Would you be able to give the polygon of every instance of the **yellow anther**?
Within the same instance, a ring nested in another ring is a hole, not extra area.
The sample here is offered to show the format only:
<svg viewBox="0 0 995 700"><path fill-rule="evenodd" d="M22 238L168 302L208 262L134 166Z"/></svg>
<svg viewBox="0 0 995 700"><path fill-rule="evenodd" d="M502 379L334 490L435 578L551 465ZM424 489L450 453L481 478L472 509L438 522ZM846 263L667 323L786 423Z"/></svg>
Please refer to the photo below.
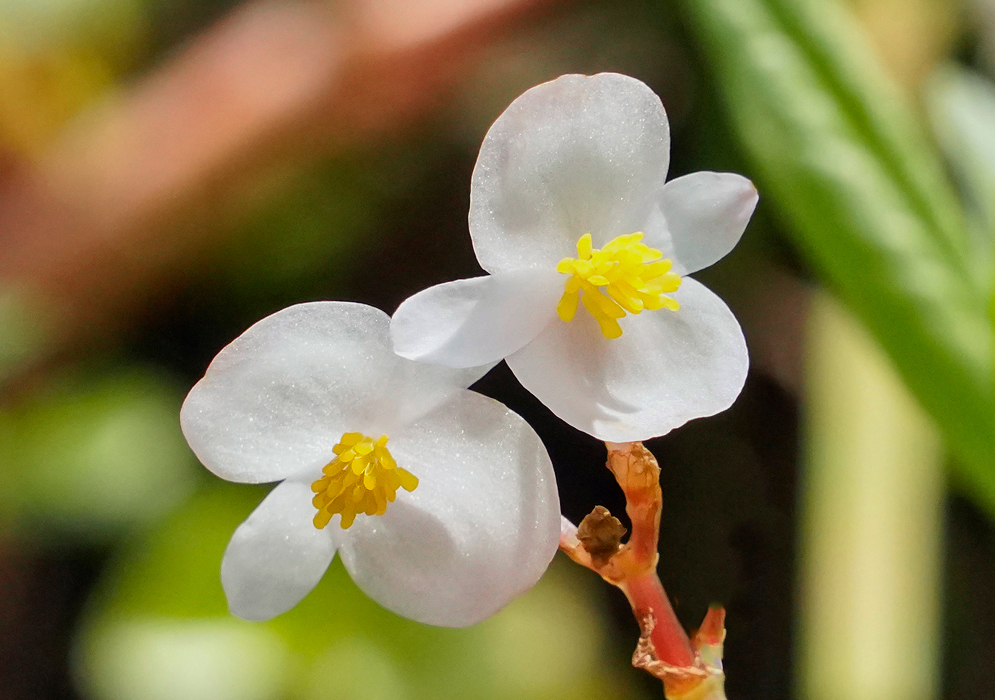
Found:
<svg viewBox="0 0 995 700"><path fill-rule="evenodd" d="M662 258L662 252L642 244L643 233L636 232L615 237L600 249L593 248L591 233L584 234L577 242L578 258L564 258L557 264L556 271L569 276L557 308L559 318L569 322L574 318L580 301L598 323L605 338L617 338L623 333L617 320L629 313L637 314L645 310L668 309L677 311L679 303L664 294L676 291L682 282L680 276L670 271L673 261Z"/></svg>
<svg viewBox="0 0 995 700"><path fill-rule="evenodd" d="M323 529L335 514L341 514L341 528L346 529L352 525L357 514L384 515L388 503L395 500L398 487L412 492L418 485L418 478L398 466L386 446L388 438L385 434L375 440L360 433L345 433L332 450L337 457L323 468L323 476L314 482L311 488L316 494L312 502L318 511L313 521L316 528Z"/></svg>

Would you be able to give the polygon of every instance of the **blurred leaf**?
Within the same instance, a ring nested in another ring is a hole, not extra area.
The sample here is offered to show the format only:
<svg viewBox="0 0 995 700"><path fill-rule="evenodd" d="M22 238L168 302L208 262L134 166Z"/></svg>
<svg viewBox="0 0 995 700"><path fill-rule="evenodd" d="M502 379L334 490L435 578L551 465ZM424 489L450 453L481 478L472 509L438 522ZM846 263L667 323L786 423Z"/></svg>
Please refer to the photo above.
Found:
<svg viewBox="0 0 995 700"><path fill-rule="evenodd" d="M961 185L977 219L973 243L975 254L972 259L979 265L979 276L991 281L995 238L995 85L981 75L951 64L935 71L927 86L926 101L936 136Z"/></svg>
<svg viewBox="0 0 995 700"><path fill-rule="evenodd" d="M19 153L35 153L44 148L67 121L109 87L129 62L147 28L145 3L140 0L0 0L0 146Z"/></svg>
<svg viewBox="0 0 995 700"><path fill-rule="evenodd" d="M5 284L0 286L0 384L16 373L27 360L45 344L50 332L51 325L50 316L42 305L24 289Z"/></svg>
<svg viewBox="0 0 995 700"><path fill-rule="evenodd" d="M106 633L97 635L86 652L88 665L100 671L87 678L88 696L95 698L132 698L146 700L259 700L282 697L286 663L289 653L282 639L268 628L234 625L222 618L199 620L180 620L165 618L152 618L121 622Z"/></svg>
<svg viewBox="0 0 995 700"><path fill-rule="evenodd" d="M104 54L113 55L136 41L135 31L143 24L147 3L143 0L3 0L0 4L0 38L5 46L26 52L33 50L67 44L82 40L102 45Z"/></svg>
<svg viewBox="0 0 995 700"><path fill-rule="evenodd" d="M122 529L158 519L188 493L198 472L178 426L179 393L176 387L156 375L138 369L122 370L117 368L110 374L82 374L61 380L0 413L0 508L28 535L43 538L103 538L120 533Z"/></svg>
<svg viewBox="0 0 995 700"><path fill-rule="evenodd" d="M992 335L982 283L973 275L968 240L957 204L932 148L851 21L838 4L825 0L682 0L691 27L704 46L740 141L757 169L762 202L768 197L788 220L801 250L881 342L910 388L940 425L970 490L995 515L995 387L992 374Z"/></svg>
<svg viewBox="0 0 995 700"><path fill-rule="evenodd" d="M268 202L243 225L238 236L220 252L219 258L223 263L212 273L212 283L239 302L251 304L277 297L279 302L287 304L313 294L316 279L325 285L353 272L342 260L348 260L357 242L380 233L376 220L382 196L372 187L378 172L367 163L341 158L326 164L316 171L297 176L279 196Z"/></svg>
<svg viewBox="0 0 995 700"><path fill-rule="evenodd" d="M255 700L267 698L403 700L430 699L541 700L642 697L625 684L630 672L603 655L606 630L584 580L588 572L558 560L537 587L494 617L474 627L460 630L430 627L401 618L376 605L356 588L337 558L317 588L294 609L267 623L250 623L228 615L219 578L220 560L230 535L264 494L264 488L218 485L205 490L166 523L125 552L99 588L76 642L76 670L81 686L93 700L157 700L161 698Z"/></svg>

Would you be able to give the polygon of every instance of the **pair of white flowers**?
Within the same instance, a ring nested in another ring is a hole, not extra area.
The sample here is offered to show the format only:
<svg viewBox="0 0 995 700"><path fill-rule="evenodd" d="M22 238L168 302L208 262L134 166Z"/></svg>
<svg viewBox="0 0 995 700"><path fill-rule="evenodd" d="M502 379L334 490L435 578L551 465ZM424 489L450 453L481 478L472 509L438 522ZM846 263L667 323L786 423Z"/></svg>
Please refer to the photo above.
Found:
<svg viewBox="0 0 995 700"><path fill-rule="evenodd" d="M316 585L337 551L357 585L382 605L404 616L436 625L464 626L488 617L538 580L556 551L561 527L553 467L539 438L523 420L499 403L466 389L503 358L523 385L566 422L606 442L630 442L662 435L687 421L727 409L742 388L749 362L741 329L724 302L687 275L716 261L736 245L758 200L751 182L737 175L704 171L666 182L670 145L668 121L659 98L642 82L615 73L589 76L568 75L525 92L498 119L485 137L472 178L469 225L476 256L488 275L431 287L402 303L392 319L368 306L339 301L295 305L260 321L220 352L183 404L181 426L194 452L214 474L234 482L280 482L234 534L224 556L220 573L231 611L247 619L268 619L293 607Z"/></svg>

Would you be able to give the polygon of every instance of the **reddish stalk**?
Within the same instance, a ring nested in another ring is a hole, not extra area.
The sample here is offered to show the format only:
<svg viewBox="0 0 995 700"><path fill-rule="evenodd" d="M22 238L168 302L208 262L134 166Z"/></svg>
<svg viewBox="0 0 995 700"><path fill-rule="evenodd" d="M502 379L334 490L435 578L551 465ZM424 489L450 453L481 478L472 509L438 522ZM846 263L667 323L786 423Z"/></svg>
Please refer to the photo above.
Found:
<svg viewBox="0 0 995 700"><path fill-rule="evenodd" d="M663 681L665 693L670 700L725 700L723 675L721 666L724 612L720 607L710 610L699 632L691 640L679 623L656 571L662 493L659 483L660 468L653 456L641 443L610 444L607 464L626 496L626 511L632 526L632 534L625 544L620 543L626 528L603 507L597 507L576 527L564 520L561 532L560 549L578 563L598 573L603 579L622 590L628 598L641 630L641 636L633 657L633 665L645 670Z"/></svg>
<svg viewBox="0 0 995 700"><path fill-rule="evenodd" d="M637 620L643 620L650 616L655 621L649 638L655 650L657 659L667 665L677 667L692 667L695 663L695 654L692 648L687 634L676 617L667 595L658 576L655 571L626 581L618 587L626 594Z"/></svg>

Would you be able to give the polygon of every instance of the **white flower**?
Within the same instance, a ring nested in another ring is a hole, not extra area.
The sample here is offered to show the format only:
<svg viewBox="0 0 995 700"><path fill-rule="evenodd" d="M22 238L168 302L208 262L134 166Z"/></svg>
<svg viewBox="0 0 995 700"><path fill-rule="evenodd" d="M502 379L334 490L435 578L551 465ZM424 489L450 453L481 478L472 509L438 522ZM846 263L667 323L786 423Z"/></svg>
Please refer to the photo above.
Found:
<svg viewBox="0 0 995 700"><path fill-rule="evenodd" d="M235 532L222 560L221 579L232 613L247 619L265 620L292 608L317 584L337 550L352 578L371 598L399 614L429 624L464 627L491 615L538 580L557 549L560 515L554 477L549 459L537 435L521 418L496 401L465 389L488 368L460 371L407 361L393 354L385 313L362 304L322 302L292 306L258 322L220 352L185 400L180 421L189 444L208 469L226 480L247 483L281 481Z"/></svg>
<svg viewBox="0 0 995 700"><path fill-rule="evenodd" d="M746 345L738 323L721 299L686 275L712 264L731 250L741 236L759 199L748 179L729 173L698 172L665 183L669 160L669 126L660 99L643 83L620 74L568 75L530 89L511 104L486 135L472 176L469 224L475 254L488 276L454 281L425 290L400 304L390 326L397 353L406 358L465 368L505 359L522 384L564 421L607 442L629 442L662 435L692 419L727 409L742 389L748 366Z"/></svg>

